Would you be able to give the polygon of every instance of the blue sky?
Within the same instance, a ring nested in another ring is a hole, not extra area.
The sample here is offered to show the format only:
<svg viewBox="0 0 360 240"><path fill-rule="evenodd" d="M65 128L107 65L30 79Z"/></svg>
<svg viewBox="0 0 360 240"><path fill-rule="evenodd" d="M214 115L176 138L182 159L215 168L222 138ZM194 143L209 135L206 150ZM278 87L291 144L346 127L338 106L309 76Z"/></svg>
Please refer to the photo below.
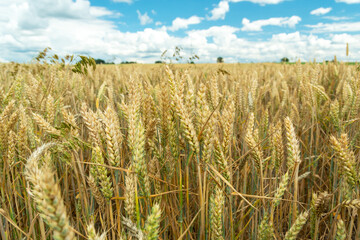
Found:
<svg viewBox="0 0 360 240"><path fill-rule="evenodd" d="M346 61L360 60L360 0L215 0L209 1L169 0L0 0L0 62L14 61L21 62L28 62L40 51L46 47L51 47L58 54L84 54L114 62L131 61L150 63L160 59L161 53L167 49L170 55L176 46L181 46L185 58L195 53L200 57L199 62L215 62L218 56L222 56L226 62L255 62L276 61L285 56L294 61L299 58L304 61L316 59L320 61L330 59L335 55L340 59ZM346 42L350 47L350 56L345 56Z"/></svg>

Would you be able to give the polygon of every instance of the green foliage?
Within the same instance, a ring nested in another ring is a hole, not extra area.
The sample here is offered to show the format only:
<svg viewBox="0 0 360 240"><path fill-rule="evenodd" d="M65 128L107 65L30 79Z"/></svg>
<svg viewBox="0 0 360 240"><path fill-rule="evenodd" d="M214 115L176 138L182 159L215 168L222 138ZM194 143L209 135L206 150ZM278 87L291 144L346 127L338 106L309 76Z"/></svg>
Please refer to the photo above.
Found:
<svg viewBox="0 0 360 240"><path fill-rule="evenodd" d="M101 59L95 59L96 64L106 64L105 60Z"/></svg>
<svg viewBox="0 0 360 240"><path fill-rule="evenodd" d="M97 65L102 64L116 64L113 62L108 62L102 59L95 59L95 62Z"/></svg>
<svg viewBox="0 0 360 240"><path fill-rule="evenodd" d="M284 57L281 59L281 63L288 63L289 61L290 60L286 57Z"/></svg>
<svg viewBox="0 0 360 240"><path fill-rule="evenodd" d="M222 57L218 57L217 59L217 63L224 63L224 59Z"/></svg>

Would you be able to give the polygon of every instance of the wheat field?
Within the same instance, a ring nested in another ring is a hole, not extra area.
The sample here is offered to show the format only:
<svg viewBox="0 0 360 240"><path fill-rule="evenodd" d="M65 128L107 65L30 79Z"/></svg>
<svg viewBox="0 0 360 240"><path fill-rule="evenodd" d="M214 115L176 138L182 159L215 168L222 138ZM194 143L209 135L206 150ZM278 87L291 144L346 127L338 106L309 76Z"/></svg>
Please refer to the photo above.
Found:
<svg viewBox="0 0 360 240"><path fill-rule="evenodd" d="M0 64L0 171L1 202L0 207L0 233L2 239L89 239L94 240L117 239L315 239L360 239L359 148L360 73L358 67L335 61L331 63L261 64L175 64L98 66L86 75L72 72L69 66L61 67L56 64Z"/></svg>

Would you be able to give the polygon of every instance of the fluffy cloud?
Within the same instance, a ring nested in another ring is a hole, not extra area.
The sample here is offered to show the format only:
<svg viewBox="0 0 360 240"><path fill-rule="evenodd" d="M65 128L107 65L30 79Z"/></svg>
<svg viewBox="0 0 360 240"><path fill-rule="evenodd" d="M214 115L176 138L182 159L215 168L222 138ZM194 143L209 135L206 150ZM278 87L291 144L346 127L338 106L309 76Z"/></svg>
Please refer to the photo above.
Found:
<svg viewBox="0 0 360 240"><path fill-rule="evenodd" d="M319 16L320 15L324 15L330 12L332 9L331 7L327 8L319 7L321 8L316 9L311 11L310 14L313 15Z"/></svg>
<svg viewBox="0 0 360 240"><path fill-rule="evenodd" d="M242 22L243 26L241 29L243 31L262 31L262 27L271 25L274 26L282 26L295 27L295 25L301 21L301 18L297 16L294 16L290 17L270 18L269 19L257 20L252 22L248 19L247 18L243 18Z"/></svg>
<svg viewBox="0 0 360 240"><path fill-rule="evenodd" d="M237 37L236 33L239 29L228 26L210 27L205 30L194 30L188 32L188 36L184 38L183 43L186 45L191 43L194 48L198 50L198 54L202 60L207 61L214 62L217 56L222 56L227 62L232 61L236 62L239 61L277 61L285 56L293 60L300 58L304 60L309 60L316 58L317 60L330 59L336 54L340 59L345 57L346 36L333 35L329 38L325 38L313 35L300 34L299 32L275 34L271 38L258 41L250 41L246 39ZM350 43L353 53L360 53L360 44L355 38L359 36L353 36L353 41Z"/></svg>
<svg viewBox="0 0 360 240"><path fill-rule="evenodd" d="M341 22L339 23L319 23L315 25L304 25L307 27L312 28L312 31L315 32L319 33L338 32L356 32L360 31L360 22Z"/></svg>
<svg viewBox="0 0 360 240"><path fill-rule="evenodd" d="M168 28L171 31L176 31L180 29L187 29L189 25L199 24L203 19L203 18L197 16L193 16L191 17L186 19L182 18L177 18L172 22L172 26Z"/></svg>
<svg viewBox="0 0 360 240"><path fill-rule="evenodd" d="M355 4L360 3L360 0L336 0L336 2L341 2L349 4Z"/></svg>
<svg viewBox="0 0 360 240"><path fill-rule="evenodd" d="M261 40L250 40L241 36L241 29L230 26L215 26L205 29L188 31L181 37L174 36L165 26L154 29L150 28L134 32L120 32L111 20L104 20L98 17L104 14L109 14L107 9L94 9L86 0L54 2L52 3L58 6L40 11L35 10L32 4L39 4L40 0L1 0L0 5L0 61L13 61L26 62L32 59L40 51L49 46L60 54L82 54L89 55L95 58L110 59L116 62L127 61L147 62L152 63L160 58L161 53L165 50L170 50L177 46L182 46L186 53L196 53L200 58L200 62L216 62L217 56L222 56L226 62L262 61L278 61L285 56L292 60L299 58L306 60L313 59L331 59L335 54L339 59L346 59L345 54L346 41L350 43L350 60L355 60L360 54L360 34L352 35L348 33L332 34L322 34L318 37L315 32L311 34L302 34L298 32L276 34ZM290 26L296 23L287 23L283 26ZM54 17L48 12L57 12Z"/></svg>
<svg viewBox="0 0 360 240"><path fill-rule="evenodd" d="M3 0L0 4L0 46L0 56L6 60L22 61L31 59L37 52L48 46L50 46L62 53L89 52L84 48L82 48L83 42L89 47L91 41L98 41L96 34L102 31L106 32L114 27L112 22L98 19L97 17L118 15L102 7L91 7L89 1L83 0L78 0L74 2L71 0L58 1L46 0Z"/></svg>
<svg viewBox="0 0 360 240"><path fill-rule="evenodd" d="M226 13L229 12L229 2L237 3L238 2L250 2L264 6L268 4L278 4L286 0L221 0L217 6L213 9L210 11L211 15L207 17L208 20L212 20L225 19Z"/></svg>
<svg viewBox="0 0 360 240"><path fill-rule="evenodd" d="M140 24L143 25L149 24L153 22L153 21L148 15L146 11L144 14L140 14L142 13L138 10L137 11L138 17L140 21Z"/></svg>
<svg viewBox="0 0 360 240"><path fill-rule="evenodd" d="M355 44L355 46L358 42L358 38L359 40L360 35L350 35L345 33L343 34L336 34L331 36L332 41L336 43L344 43Z"/></svg>
<svg viewBox="0 0 360 240"><path fill-rule="evenodd" d="M222 1L220 1L218 5L211 11L211 16L208 17L208 20L213 20L224 19L226 15L226 14L229 10L229 5L228 1L224 0Z"/></svg>

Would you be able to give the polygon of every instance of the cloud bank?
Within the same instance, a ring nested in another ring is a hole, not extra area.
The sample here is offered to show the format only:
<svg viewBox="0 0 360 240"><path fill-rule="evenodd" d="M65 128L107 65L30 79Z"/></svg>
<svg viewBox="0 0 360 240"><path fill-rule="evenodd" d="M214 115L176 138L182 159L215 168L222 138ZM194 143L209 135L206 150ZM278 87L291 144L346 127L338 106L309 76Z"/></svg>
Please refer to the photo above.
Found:
<svg viewBox="0 0 360 240"><path fill-rule="evenodd" d="M192 24L197 24L205 19L195 16L187 18L175 18L170 27L160 26L132 32L124 32L119 30L112 20L104 20L119 17L120 13L101 7L94 7L86 0L79 0L75 2L71 0L58 1L46 0L3 0L0 4L0 62L11 61L27 62L36 56L38 52L49 46L59 54L83 54L116 62L127 61L132 61L152 63L160 58L161 53L165 50L170 50L177 46L182 46L185 52L193 52L200 56L200 62L216 62L217 57L222 56L226 62L241 62L252 61L256 62L271 61L278 61L285 56L292 60L299 58L304 60L317 59L331 59L335 54L340 59L345 57L346 42L350 43L350 55L349 60L355 60L360 54L360 22L346 22L320 23L306 26L310 31L306 33L300 33L297 29L293 29L302 19L297 16L256 20L250 21L244 17L242 26L237 27L226 25L211 26L203 29L184 31L180 36L175 33L182 29L186 29ZM260 31L267 26L276 26L289 28L286 33L271 34L265 38L251 40L247 38L247 32ZM147 14L139 12L141 16ZM142 22L148 24L148 20Z"/></svg>

